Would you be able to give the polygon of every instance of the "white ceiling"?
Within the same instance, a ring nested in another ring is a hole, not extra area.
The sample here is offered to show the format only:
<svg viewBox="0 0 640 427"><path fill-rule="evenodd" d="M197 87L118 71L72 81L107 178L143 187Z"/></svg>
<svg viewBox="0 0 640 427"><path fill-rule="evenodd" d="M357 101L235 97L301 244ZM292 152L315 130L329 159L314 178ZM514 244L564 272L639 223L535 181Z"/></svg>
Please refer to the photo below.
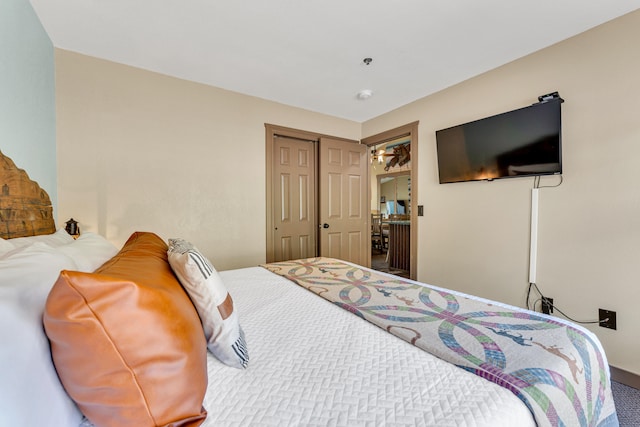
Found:
<svg viewBox="0 0 640 427"><path fill-rule="evenodd" d="M56 47L335 116L362 122L469 78L567 38L640 7L639 0L242 0L29 0ZM356 94L363 89L373 90L373 96L366 101L358 100ZM368 66L362 61L366 56L374 59Z"/></svg>

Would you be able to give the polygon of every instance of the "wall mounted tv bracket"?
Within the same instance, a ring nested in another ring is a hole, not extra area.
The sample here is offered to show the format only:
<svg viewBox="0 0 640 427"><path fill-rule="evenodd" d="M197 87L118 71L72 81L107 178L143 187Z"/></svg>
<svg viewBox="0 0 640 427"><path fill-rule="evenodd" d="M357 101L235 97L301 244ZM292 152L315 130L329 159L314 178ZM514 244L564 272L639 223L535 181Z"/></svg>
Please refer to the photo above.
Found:
<svg viewBox="0 0 640 427"><path fill-rule="evenodd" d="M547 94L538 96L538 99L539 103L542 103L550 101L555 99L559 99L562 104L565 101L559 95L558 91Z"/></svg>

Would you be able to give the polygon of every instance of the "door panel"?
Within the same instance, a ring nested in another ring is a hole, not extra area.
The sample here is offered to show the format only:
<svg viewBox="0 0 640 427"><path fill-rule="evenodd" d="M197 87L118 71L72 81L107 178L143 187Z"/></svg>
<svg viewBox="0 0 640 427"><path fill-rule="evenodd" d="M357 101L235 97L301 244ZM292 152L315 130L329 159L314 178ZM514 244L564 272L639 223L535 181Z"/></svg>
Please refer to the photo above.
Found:
<svg viewBox="0 0 640 427"><path fill-rule="evenodd" d="M290 181L291 177L289 173L281 173L280 178L280 191L281 201L280 218L281 222L286 223L291 221L291 201L290 203L291 195L291 185Z"/></svg>
<svg viewBox="0 0 640 427"><path fill-rule="evenodd" d="M366 250L361 248L361 243L363 240L363 234L360 232L349 232L348 235L348 240L349 252L352 256L357 258L361 260ZM361 262L357 262L361 265L364 264Z"/></svg>
<svg viewBox="0 0 640 427"><path fill-rule="evenodd" d="M274 262L316 256L317 247L316 242L316 165L314 144L301 140L282 138L275 138L274 145L274 182L277 188L273 188L274 204Z"/></svg>
<svg viewBox="0 0 640 427"><path fill-rule="evenodd" d="M291 240L290 236L286 236L281 238L279 242L280 244L279 253L281 257L285 260L292 259L292 249Z"/></svg>
<svg viewBox="0 0 640 427"><path fill-rule="evenodd" d="M328 219L341 219L342 211L342 174L338 173L328 173L328 184L326 190L328 192L327 197L327 211Z"/></svg>
<svg viewBox="0 0 640 427"><path fill-rule="evenodd" d="M311 177L305 175L301 175L299 177L300 198L299 199L300 203L299 210L300 217L300 221L304 221L309 222L313 220L310 210L310 205L313 203L310 203L309 196L310 181Z"/></svg>
<svg viewBox="0 0 640 427"><path fill-rule="evenodd" d="M315 257L316 255L315 245L311 245L311 240L309 235L299 235L300 258L308 258Z"/></svg>
<svg viewBox="0 0 640 427"><path fill-rule="evenodd" d="M363 145L329 138L320 138L320 190L320 224L328 224L329 228L320 228L320 255L341 259L364 265L368 264L368 215L367 200L368 196L367 177L368 168L367 157L367 147Z"/></svg>
<svg viewBox="0 0 640 427"><path fill-rule="evenodd" d="M362 218L362 208L361 193L361 189L363 185L363 181L361 176L349 175L348 178L348 199L349 203L348 210L348 215L350 219L358 219Z"/></svg>

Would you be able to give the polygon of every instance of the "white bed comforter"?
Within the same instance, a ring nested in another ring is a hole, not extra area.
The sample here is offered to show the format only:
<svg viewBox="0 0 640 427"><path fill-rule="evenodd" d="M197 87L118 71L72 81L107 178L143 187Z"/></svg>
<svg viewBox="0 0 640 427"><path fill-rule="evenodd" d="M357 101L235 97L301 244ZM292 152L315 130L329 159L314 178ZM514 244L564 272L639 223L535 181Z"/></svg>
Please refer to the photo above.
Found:
<svg viewBox="0 0 640 427"><path fill-rule="evenodd" d="M524 404L509 391L439 359L322 299L297 285L260 267L220 272L234 300L247 340L251 361L247 370L234 369L220 363L210 354L208 363L209 383L205 403L208 414L204 426L311 426L315 425L330 426L409 425L414 426L535 426L532 416Z"/></svg>

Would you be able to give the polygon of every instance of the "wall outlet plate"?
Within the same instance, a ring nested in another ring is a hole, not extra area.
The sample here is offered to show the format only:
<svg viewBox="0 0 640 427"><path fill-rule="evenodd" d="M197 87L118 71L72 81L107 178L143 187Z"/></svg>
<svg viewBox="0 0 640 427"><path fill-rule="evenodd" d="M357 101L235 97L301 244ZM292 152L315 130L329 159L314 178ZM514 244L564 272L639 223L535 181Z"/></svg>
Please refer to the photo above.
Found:
<svg viewBox="0 0 640 427"><path fill-rule="evenodd" d="M599 309L599 322L600 320L599 326L615 330L617 329L616 314L617 312L603 309Z"/></svg>

